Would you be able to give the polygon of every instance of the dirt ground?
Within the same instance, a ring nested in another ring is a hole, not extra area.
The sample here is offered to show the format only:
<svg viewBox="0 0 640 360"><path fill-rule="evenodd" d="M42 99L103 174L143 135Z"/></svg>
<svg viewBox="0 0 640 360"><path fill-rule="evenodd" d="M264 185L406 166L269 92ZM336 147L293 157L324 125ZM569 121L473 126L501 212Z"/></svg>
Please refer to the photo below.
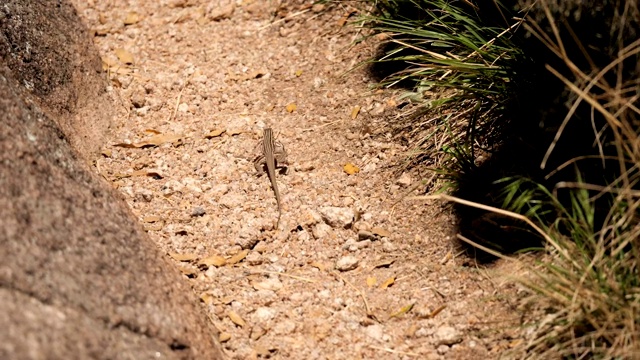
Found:
<svg viewBox="0 0 640 360"><path fill-rule="evenodd" d="M314 5L309 1L243 1L165 0L156 2L127 0L72 1L92 32L113 91L119 100L112 110L122 126L114 130L94 164L97 171L120 191L155 243L173 259L202 301L210 319L221 332L223 347L230 359L383 359L497 358L521 341L516 297L522 292L500 274L515 271L501 262L489 268L478 268L454 247L455 222L447 206L437 202L400 200L422 176L416 173L398 173L410 149L394 141L385 133L384 120L398 112L395 91L370 91L374 83L364 68L354 68L374 53L378 39L355 42L366 34L344 23L355 9L347 5ZM289 172L276 175L284 206L280 228L274 228L278 208L267 176L257 176L253 161L262 130L271 126L289 153Z"/></svg>

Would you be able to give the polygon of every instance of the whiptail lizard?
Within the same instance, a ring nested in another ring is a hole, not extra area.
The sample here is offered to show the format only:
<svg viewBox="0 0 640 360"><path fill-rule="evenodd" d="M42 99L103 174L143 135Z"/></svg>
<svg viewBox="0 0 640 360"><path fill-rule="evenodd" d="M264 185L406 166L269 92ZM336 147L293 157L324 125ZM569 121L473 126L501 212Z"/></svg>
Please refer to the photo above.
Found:
<svg viewBox="0 0 640 360"><path fill-rule="evenodd" d="M278 219L276 225L276 229L278 228L282 210L281 209L281 200L276 180L276 168L287 168L288 162L287 157L287 153L283 145L279 142L275 141L272 128L268 128L264 129L262 144L261 143L262 151L254 160L254 165L259 174L263 174L265 171L265 167L275 195L278 208Z"/></svg>

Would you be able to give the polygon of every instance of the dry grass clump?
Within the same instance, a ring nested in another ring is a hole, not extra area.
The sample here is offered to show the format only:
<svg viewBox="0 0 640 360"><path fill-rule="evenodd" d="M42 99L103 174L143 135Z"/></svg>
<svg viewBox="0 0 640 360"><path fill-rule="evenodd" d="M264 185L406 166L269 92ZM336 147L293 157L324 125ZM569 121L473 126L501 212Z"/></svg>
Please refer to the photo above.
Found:
<svg viewBox="0 0 640 360"><path fill-rule="evenodd" d="M546 314L532 323L533 328L519 350L529 358L577 358L622 359L640 357L640 275L637 270L640 259L640 137L640 8L636 0L601 0L592 2L549 0L520 0L518 11L505 11L503 26L486 26L481 19L482 7L492 2L498 10L505 9L496 1L447 1L388 0L372 2L378 6L379 14L364 22L375 30L387 34L390 45L379 61L401 61L405 66L383 80L383 85L410 84L405 97L418 105L418 109L405 116L413 122L403 134L416 140L418 160L447 155L439 170L451 179L477 168L478 154L492 155L493 148L487 147L487 139L500 130L514 99L512 91L529 85L518 83L521 61L532 55L536 64L542 63L561 90L555 99L553 91L540 106L555 105L553 111L541 109L542 134L551 133L551 137L539 136L534 162L550 174L541 180L524 176L497 179L490 186L502 186L501 201L504 208L524 214L535 222L549 254L524 282L534 291L532 310ZM532 34L546 54L532 54L517 48L518 38L530 43ZM584 146L572 153L572 140ZM516 32L522 23L526 36ZM485 211L491 208L476 204L475 208ZM411 17L400 11L408 7ZM558 119L558 108L566 113Z"/></svg>
<svg viewBox="0 0 640 360"><path fill-rule="evenodd" d="M561 59L565 67L564 71L548 66L548 70L561 80L576 98L573 102L544 158L542 164L554 150L555 141L562 136L571 136L562 132L581 106L586 106L590 112L599 155L607 173L616 174L606 183L585 182L579 175L575 181L557 183L554 192L547 194L556 204L559 214L556 221L545 226L548 234L556 240L547 247L553 255L532 280L525 282L539 295L535 298L546 306L547 316L539 320L525 348L530 358L637 358L640 354L640 280L638 270L640 259L640 224L639 220L640 140L638 133L640 122L640 83L638 63L640 59L640 39L628 37L628 28L621 24L637 24L640 19L637 1L619 1L605 6L616 6L617 17L613 21L618 24L611 34L616 55L611 62L602 67L594 66L585 69L577 65L576 57L588 55L588 50L581 54L568 53L559 27L562 22L555 18L552 2L542 0L537 3L544 11L552 30L550 34L544 31L537 21L528 21L529 30ZM570 203L562 205L556 201L558 192L563 190L569 193ZM575 158L563 166L580 162L585 158ZM607 200L605 209L600 205L603 199Z"/></svg>

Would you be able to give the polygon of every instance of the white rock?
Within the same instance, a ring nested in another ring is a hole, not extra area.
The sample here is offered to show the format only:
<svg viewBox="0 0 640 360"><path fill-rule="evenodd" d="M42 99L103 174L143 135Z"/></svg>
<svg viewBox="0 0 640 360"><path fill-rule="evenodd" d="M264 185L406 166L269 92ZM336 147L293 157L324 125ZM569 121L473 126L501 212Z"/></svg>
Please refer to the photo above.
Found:
<svg viewBox="0 0 640 360"><path fill-rule="evenodd" d="M359 263L359 259L353 256L344 256L337 261L336 264L335 268L340 271L347 271L352 270L358 267Z"/></svg>
<svg viewBox="0 0 640 360"><path fill-rule="evenodd" d="M369 247L372 243L372 241L370 240L363 240L365 241L360 241L356 243L356 245L357 249L361 249Z"/></svg>
<svg viewBox="0 0 640 360"><path fill-rule="evenodd" d="M450 349L447 345L441 345L437 347L437 350L438 354L443 355L447 353Z"/></svg>
<svg viewBox="0 0 640 360"><path fill-rule="evenodd" d="M383 341L384 334L383 329L383 327L379 324L375 324L365 328L365 331L366 335L375 340L379 341Z"/></svg>
<svg viewBox="0 0 640 360"><path fill-rule="evenodd" d="M407 187L411 185L412 183L412 179L410 175L406 173L404 173L396 180L396 184L401 186L403 187Z"/></svg>
<svg viewBox="0 0 640 360"><path fill-rule="evenodd" d="M149 202L153 199L154 195L153 191L150 190L145 188L137 188L136 191L135 196L136 200L140 201Z"/></svg>
<svg viewBox="0 0 640 360"><path fill-rule="evenodd" d="M281 289L282 289L283 285L281 281L276 276L265 279L264 281L263 281L256 283L253 284L253 287L257 290L268 290L277 291Z"/></svg>
<svg viewBox="0 0 640 360"><path fill-rule="evenodd" d="M362 172L365 173L370 173L375 172L376 168L377 170L377 165L372 162L370 162L362 168Z"/></svg>
<svg viewBox="0 0 640 360"><path fill-rule="evenodd" d="M297 292L290 294L289 298L292 302L299 303L309 298L310 297L308 293Z"/></svg>
<svg viewBox="0 0 640 360"><path fill-rule="evenodd" d="M163 185L162 190L163 195L169 195L175 192L177 192L182 191L184 187L181 183L176 180L169 180Z"/></svg>
<svg viewBox="0 0 640 360"><path fill-rule="evenodd" d="M227 184L217 184L211 188L211 192L212 191L214 195L216 195L220 196L225 194L228 193L229 189L229 185Z"/></svg>
<svg viewBox="0 0 640 360"><path fill-rule="evenodd" d="M308 242L310 239L311 241L311 235L308 231L304 230L303 230L299 232L298 233L298 241L302 242L303 243Z"/></svg>
<svg viewBox="0 0 640 360"><path fill-rule="evenodd" d="M276 316L277 312L275 309L268 307L259 307L252 315L252 321L256 324L263 324L271 320Z"/></svg>
<svg viewBox="0 0 640 360"><path fill-rule="evenodd" d="M135 109L136 114L141 117L143 117L147 115L149 111L149 106L143 106L143 107Z"/></svg>
<svg viewBox="0 0 640 360"><path fill-rule="evenodd" d="M240 196L233 194L229 194L222 196L219 202L219 204L225 207L230 209L242 207L240 206L243 205L243 201L244 199Z"/></svg>
<svg viewBox="0 0 640 360"><path fill-rule="evenodd" d="M325 239L331 235L332 229L330 226L324 223L318 223L312 228L312 232L313 236L316 240Z"/></svg>
<svg viewBox="0 0 640 360"><path fill-rule="evenodd" d="M382 243L382 245L383 251L388 252L393 252L397 250L397 246L390 241L386 240L388 241L383 240Z"/></svg>
<svg viewBox="0 0 640 360"><path fill-rule="evenodd" d="M294 321L288 320L284 320L276 324L273 328L273 330L275 334L280 335L290 334L294 332L296 328L296 324Z"/></svg>
<svg viewBox="0 0 640 360"><path fill-rule="evenodd" d="M321 207L319 210L323 220L329 225L334 228L345 228L349 227L352 223L355 215L354 211L350 208L335 207L329 206L327 207Z"/></svg>
<svg viewBox="0 0 640 360"><path fill-rule="evenodd" d="M462 341L462 335L455 328L448 326L441 326L435 331L434 335L435 341L437 346L443 345L447 345L449 346L458 343Z"/></svg>
<svg viewBox="0 0 640 360"><path fill-rule="evenodd" d="M342 245L342 249L345 250L347 250L351 248L356 244L356 240L351 238L350 238Z"/></svg>
<svg viewBox="0 0 640 360"><path fill-rule="evenodd" d="M432 330L429 328L425 327L421 327L414 334L416 338L425 337L429 336L432 334Z"/></svg>
<svg viewBox="0 0 640 360"><path fill-rule="evenodd" d="M263 259L262 255L255 251L251 251L247 256L245 259L246 263L250 265L254 266L262 264L264 260Z"/></svg>
<svg viewBox="0 0 640 360"><path fill-rule="evenodd" d="M187 112L189 108L188 104L184 103L181 103L178 107L178 111L181 112Z"/></svg>

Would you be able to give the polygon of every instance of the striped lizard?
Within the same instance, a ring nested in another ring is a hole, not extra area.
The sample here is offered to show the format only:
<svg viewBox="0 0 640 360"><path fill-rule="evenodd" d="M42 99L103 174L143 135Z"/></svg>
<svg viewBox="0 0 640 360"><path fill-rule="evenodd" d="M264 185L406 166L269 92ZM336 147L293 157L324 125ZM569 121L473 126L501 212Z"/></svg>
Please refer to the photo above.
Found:
<svg viewBox="0 0 640 360"><path fill-rule="evenodd" d="M265 173L265 167L275 195L278 208L278 219L276 225L276 229L278 228L282 210L281 209L281 200L276 180L276 168L283 168L287 170L288 161L287 158L287 153L283 145L274 139L273 130L269 128L264 129L262 142L258 145L262 148L260 153L254 160L254 165L257 171L260 175Z"/></svg>

